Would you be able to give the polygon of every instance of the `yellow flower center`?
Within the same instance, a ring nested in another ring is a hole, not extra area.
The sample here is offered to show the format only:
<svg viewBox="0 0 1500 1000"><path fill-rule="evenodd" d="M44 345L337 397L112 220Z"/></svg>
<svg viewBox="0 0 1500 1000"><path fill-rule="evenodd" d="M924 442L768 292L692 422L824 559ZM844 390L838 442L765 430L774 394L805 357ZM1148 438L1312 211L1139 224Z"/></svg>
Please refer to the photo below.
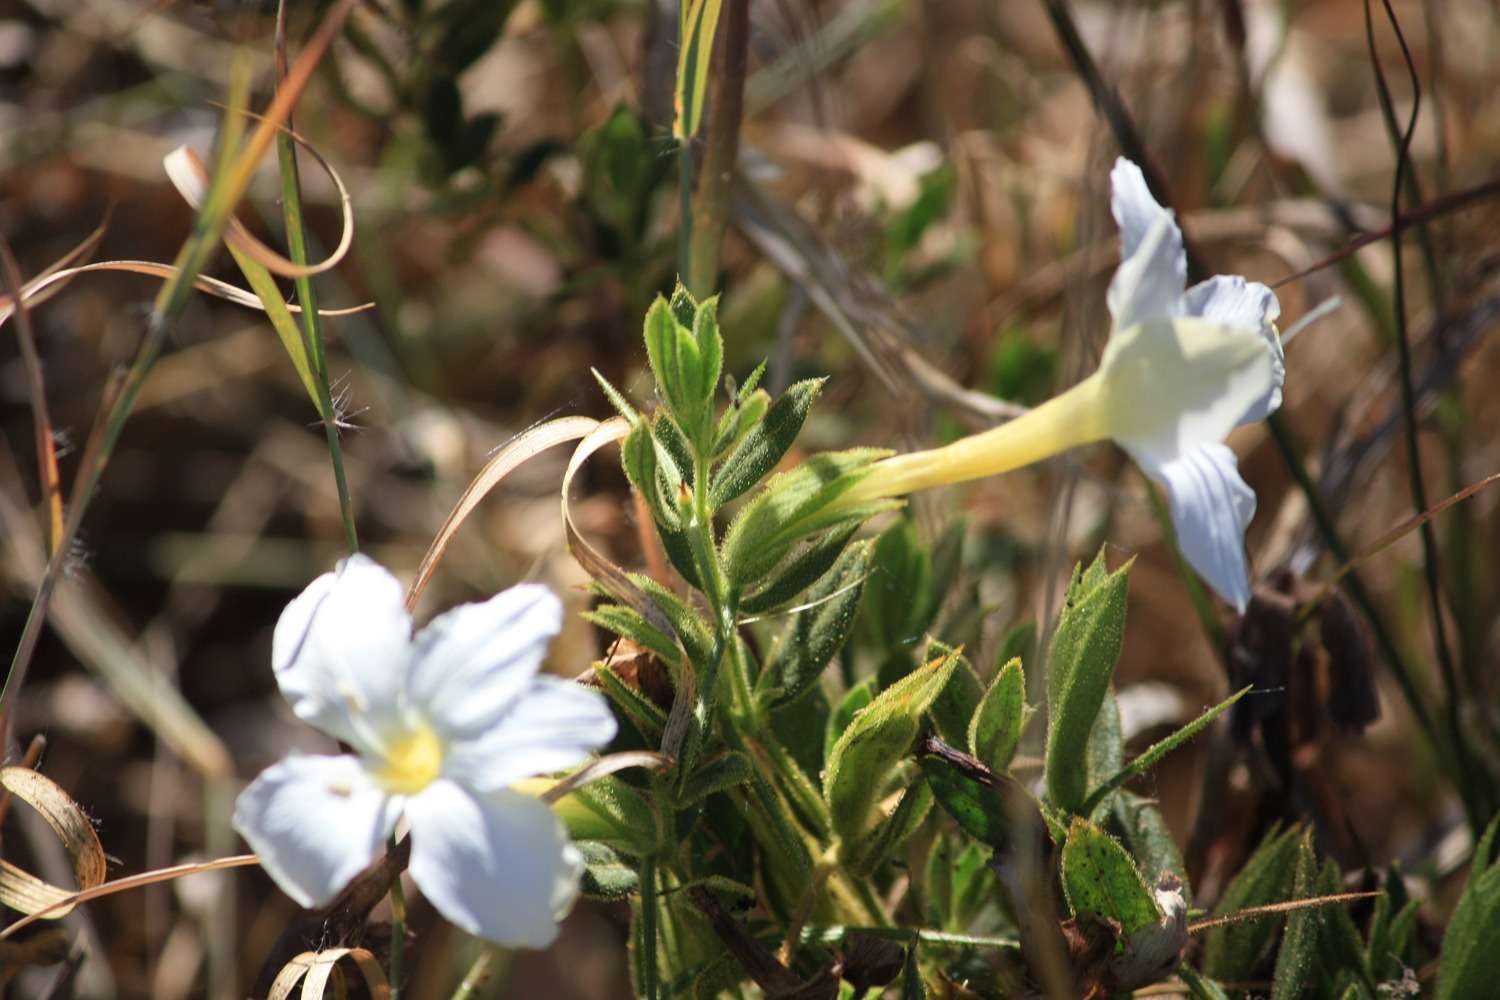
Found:
<svg viewBox="0 0 1500 1000"><path fill-rule="evenodd" d="M444 752L443 744L432 729L424 725L420 725L389 744L384 762L376 772L376 778L387 790L400 794L414 794L425 788L440 775Z"/></svg>

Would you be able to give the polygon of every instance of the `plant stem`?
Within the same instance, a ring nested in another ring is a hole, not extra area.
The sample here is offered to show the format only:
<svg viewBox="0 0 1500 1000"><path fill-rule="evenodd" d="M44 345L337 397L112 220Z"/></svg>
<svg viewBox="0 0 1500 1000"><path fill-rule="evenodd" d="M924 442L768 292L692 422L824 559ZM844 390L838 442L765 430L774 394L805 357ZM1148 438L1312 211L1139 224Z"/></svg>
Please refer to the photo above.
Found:
<svg viewBox="0 0 1500 1000"><path fill-rule="evenodd" d="M727 219L729 194L736 162L743 111L749 37L749 0L727 0L715 82L714 99L708 121L708 129L691 209L691 224L687 229L689 242L683 280L692 294L701 300L716 290L721 247Z"/></svg>
<svg viewBox="0 0 1500 1000"><path fill-rule="evenodd" d="M338 419L332 399L316 292L310 277L300 275L294 281L302 311L304 344L318 394L318 402L334 476L347 545L351 552L358 552L359 548L351 499L345 472L338 432ZM300 178L294 142L286 130L277 130L277 147L282 187L283 216L290 258L298 265L306 265L308 260L307 246L301 199ZM275 59L278 84L287 76L285 28L286 2L279 3L275 31ZM290 111L287 116L287 129L293 127Z"/></svg>
<svg viewBox="0 0 1500 1000"><path fill-rule="evenodd" d="M657 903L655 859L648 857L641 860L639 878L641 899L640 942L641 993L644 1000L656 1000L659 994L657 959Z"/></svg>
<svg viewBox="0 0 1500 1000"><path fill-rule="evenodd" d="M400 873L398 872L392 882L389 892L392 913L389 967L390 995L391 1000L401 1000L406 924L406 909ZM397 842L394 831L388 841L387 850L395 850Z"/></svg>
<svg viewBox="0 0 1500 1000"><path fill-rule="evenodd" d="M465 976L453 993L451 1000L472 1000L479 995L494 977L497 970L502 969L510 953L498 946L482 943L480 951L471 964Z"/></svg>

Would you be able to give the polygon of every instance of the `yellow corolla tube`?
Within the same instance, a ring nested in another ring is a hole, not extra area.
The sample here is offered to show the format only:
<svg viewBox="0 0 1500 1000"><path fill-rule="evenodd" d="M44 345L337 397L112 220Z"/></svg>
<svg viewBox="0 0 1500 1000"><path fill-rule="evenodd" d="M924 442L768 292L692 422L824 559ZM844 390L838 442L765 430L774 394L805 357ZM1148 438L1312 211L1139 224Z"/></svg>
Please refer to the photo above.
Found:
<svg viewBox="0 0 1500 1000"><path fill-rule="evenodd" d="M1238 276L1218 276L1184 290L1185 262L1181 235L1170 213L1154 201L1137 166L1121 158L1113 171L1113 212L1121 228L1122 259L1106 298L1114 323L1097 371L1073 387L1012 421L937 449L892 457L872 465L863 479L838 501L841 507L1008 472L1085 444L1111 439L1124 448L1148 475L1166 487L1178 544L1185 558L1221 596L1242 610L1250 597L1243 537L1255 508L1255 495L1238 475L1234 455L1222 442L1236 426L1263 419L1280 405L1285 362L1274 323L1280 308L1271 289Z"/></svg>

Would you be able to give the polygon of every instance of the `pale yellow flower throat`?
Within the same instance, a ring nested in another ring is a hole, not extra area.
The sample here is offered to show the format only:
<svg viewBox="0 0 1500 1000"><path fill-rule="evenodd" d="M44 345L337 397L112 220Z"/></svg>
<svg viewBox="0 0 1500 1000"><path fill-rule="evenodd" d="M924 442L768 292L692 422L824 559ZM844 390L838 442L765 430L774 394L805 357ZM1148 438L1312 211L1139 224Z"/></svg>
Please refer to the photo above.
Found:
<svg viewBox="0 0 1500 1000"><path fill-rule="evenodd" d="M399 794L414 794L424 789L440 775L445 749L438 735L428 725L421 724L387 744L384 760L375 773L376 780L388 791Z"/></svg>

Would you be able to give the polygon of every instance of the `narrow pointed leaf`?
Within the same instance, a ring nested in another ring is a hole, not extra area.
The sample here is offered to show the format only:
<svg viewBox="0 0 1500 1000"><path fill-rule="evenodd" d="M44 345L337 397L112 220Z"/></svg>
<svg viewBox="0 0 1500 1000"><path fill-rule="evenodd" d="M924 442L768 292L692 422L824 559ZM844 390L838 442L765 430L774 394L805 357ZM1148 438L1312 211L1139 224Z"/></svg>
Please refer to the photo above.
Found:
<svg viewBox="0 0 1500 1000"><path fill-rule="evenodd" d="M1027 719L1028 707L1025 702L1025 677L1021 659L1013 656L1001 669L984 695L969 724L967 742L971 753L993 771L1002 772L1007 769L1015 753Z"/></svg>
<svg viewBox="0 0 1500 1000"><path fill-rule="evenodd" d="M1076 569L1051 647L1047 665L1048 727L1046 746L1045 776L1049 799L1056 808L1079 813L1087 797L1088 765L1087 755L1090 733L1108 691L1123 639L1129 563L1113 573L1103 571L1103 552L1086 574Z"/></svg>
<svg viewBox="0 0 1500 1000"><path fill-rule="evenodd" d="M957 655L950 655L927 664L882 693L856 715L831 751L825 777L824 793L829 805L834 830L844 841L852 841L866 830L880 781L909 752L918 733L922 717L950 679L957 663Z"/></svg>

